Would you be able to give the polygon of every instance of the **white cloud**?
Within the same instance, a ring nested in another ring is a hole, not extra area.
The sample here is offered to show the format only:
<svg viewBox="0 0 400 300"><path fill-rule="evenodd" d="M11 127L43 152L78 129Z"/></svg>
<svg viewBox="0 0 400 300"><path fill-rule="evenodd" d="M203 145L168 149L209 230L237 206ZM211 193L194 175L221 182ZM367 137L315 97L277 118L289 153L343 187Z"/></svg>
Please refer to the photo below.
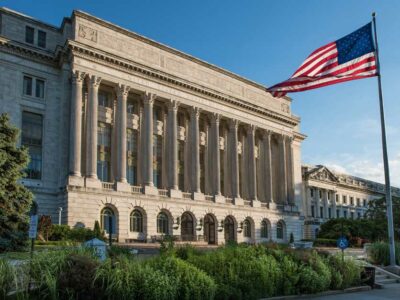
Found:
<svg viewBox="0 0 400 300"><path fill-rule="evenodd" d="M343 153L341 156L340 154L341 160L328 160L322 163L333 170L340 173L344 173L359 177L377 182L384 183L384 173L383 162L373 161L369 159L364 159L361 157L356 157L352 155ZM400 151L393 159L389 160L390 177L392 186L400 187Z"/></svg>

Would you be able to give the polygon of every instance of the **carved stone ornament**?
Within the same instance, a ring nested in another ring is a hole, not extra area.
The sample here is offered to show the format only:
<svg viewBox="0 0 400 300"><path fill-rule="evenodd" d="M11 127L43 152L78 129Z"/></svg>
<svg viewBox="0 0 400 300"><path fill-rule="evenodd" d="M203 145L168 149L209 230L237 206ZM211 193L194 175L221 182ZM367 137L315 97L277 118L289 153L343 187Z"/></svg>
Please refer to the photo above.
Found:
<svg viewBox="0 0 400 300"><path fill-rule="evenodd" d="M81 24L80 23L78 33L79 37L81 37L88 40L95 42L97 42L97 32L96 30Z"/></svg>

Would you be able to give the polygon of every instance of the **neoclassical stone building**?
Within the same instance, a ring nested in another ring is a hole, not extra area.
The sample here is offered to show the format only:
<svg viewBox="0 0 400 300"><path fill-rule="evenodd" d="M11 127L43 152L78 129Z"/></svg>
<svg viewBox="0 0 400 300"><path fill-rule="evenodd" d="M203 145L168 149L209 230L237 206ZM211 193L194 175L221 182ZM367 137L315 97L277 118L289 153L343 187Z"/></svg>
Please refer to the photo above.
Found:
<svg viewBox="0 0 400 300"><path fill-rule="evenodd" d="M29 148L31 162L23 183L33 190L40 214L51 215L56 224L60 212L64 225L93 227L97 219L102 227L121 242L151 241L165 234L174 235L183 240L203 240L210 243L220 244L229 240L256 242L271 240L286 241L292 232L296 240L302 238L303 211L302 180L300 150L304 136L299 131L300 119L291 113L291 98L273 98L263 86L164 45L80 11L74 11L70 18L64 18L60 27L55 27L2 7L0 11L0 112L7 112L15 125L22 129L21 144Z"/></svg>
<svg viewBox="0 0 400 300"><path fill-rule="evenodd" d="M312 166L314 165L303 165L302 171L305 199L305 205L304 209L306 218L304 224L304 237L308 239L314 239L322 223L334 218L343 218L358 219L363 217L368 207L369 202L385 196L385 185L375 182L346 174L337 173L322 165ZM400 189L392 187L392 192L393 196L400 197Z"/></svg>

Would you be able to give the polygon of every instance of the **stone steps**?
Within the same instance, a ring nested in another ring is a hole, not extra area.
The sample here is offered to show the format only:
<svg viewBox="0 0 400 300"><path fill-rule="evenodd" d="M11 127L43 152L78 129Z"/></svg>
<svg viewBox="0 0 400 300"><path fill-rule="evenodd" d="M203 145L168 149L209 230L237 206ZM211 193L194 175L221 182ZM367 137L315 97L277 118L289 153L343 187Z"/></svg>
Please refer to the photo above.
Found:
<svg viewBox="0 0 400 300"><path fill-rule="evenodd" d="M385 285L392 284L400 283L400 280L396 277L398 276L393 276L389 273L383 272L377 269L376 268L375 277L375 284L381 288L384 288Z"/></svg>

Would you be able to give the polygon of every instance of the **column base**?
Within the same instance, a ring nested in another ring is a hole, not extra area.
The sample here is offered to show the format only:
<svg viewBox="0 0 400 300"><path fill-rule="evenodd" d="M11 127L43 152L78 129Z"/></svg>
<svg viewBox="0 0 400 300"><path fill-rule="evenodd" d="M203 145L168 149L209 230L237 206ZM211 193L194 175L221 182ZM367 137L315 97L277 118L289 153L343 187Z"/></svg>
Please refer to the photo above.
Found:
<svg viewBox="0 0 400 300"><path fill-rule="evenodd" d="M243 206L244 204L243 199L239 197L234 197L233 201L234 203L234 205L239 205Z"/></svg>
<svg viewBox="0 0 400 300"><path fill-rule="evenodd" d="M68 176L67 185L72 186L81 186L81 187L85 186L85 179L82 177L80 176L70 175Z"/></svg>
<svg viewBox="0 0 400 300"><path fill-rule="evenodd" d="M169 192L169 196L172 198L180 198L181 200L182 196L182 192L180 190L174 189L170 189Z"/></svg>
<svg viewBox="0 0 400 300"><path fill-rule="evenodd" d="M158 188L154 186L151 186L145 185L143 191L144 189L144 194L147 195L159 195L158 190Z"/></svg>
<svg viewBox="0 0 400 300"><path fill-rule="evenodd" d="M126 192L130 192L131 190L131 185L129 183L123 182L118 182L117 180L116 185L116 190L119 191Z"/></svg>
<svg viewBox="0 0 400 300"><path fill-rule="evenodd" d="M277 208L277 207L276 203L271 201L271 202L268 203L268 205L269 209L276 210Z"/></svg>
<svg viewBox="0 0 400 300"><path fill-rule="evenodd" d="M96 178L94 178L86 177L85 180L85 187L90 188L95 188L100 189L102 188L102 184L100 180Z"/></svg>
<svg viewBox="0 0 400 300"><path fill-rule="evenodd" d="M217 203L225 203L225 197L222 195L215 195L214 198L214 202Z"/></svg>
<svg viewBox="0 0 400 300"><path fill-rule="evenodd" d="M261 202L258 200L252 200L252 207L257 207L255 208L261 207Z"/></svg>
<svg viewBox="0 0 400 300"><path fill-rule="evenodd" d="M205 195L203 193L199 192L193 192L192 195L193 200L205 200Z"/></svg>

